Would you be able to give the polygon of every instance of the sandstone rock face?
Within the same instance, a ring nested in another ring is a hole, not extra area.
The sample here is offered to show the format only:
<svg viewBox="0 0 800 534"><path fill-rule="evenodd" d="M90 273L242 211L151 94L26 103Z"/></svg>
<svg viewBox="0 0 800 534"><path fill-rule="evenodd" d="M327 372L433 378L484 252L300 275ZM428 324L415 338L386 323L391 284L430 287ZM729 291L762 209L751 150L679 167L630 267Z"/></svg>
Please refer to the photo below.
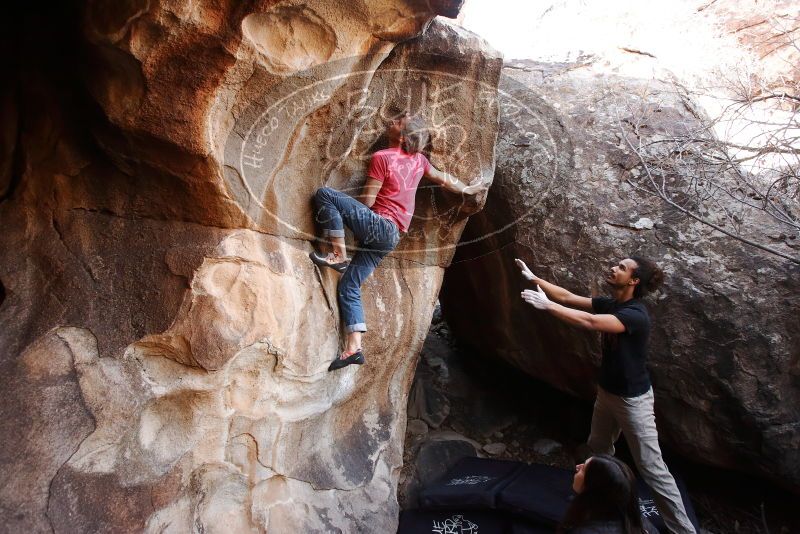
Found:
<svg viewBox="0 0 800 534"><path fill-rule="evenodd" d="M441 296L442 308L454 334L493 358L500 358L566 391L588 399L593 398L599 354L598 336L566 325L522 303L519 292L526 286L512 260L522 257L536 274L582 295L604 292L603 279L612 262L636 253L654 258L666 271L666 285L648 301L654 322L649 361L656 394L656 411L662 441L696 461L763 474L794 490L800 490L800 289L799 265L727 237L669 207L662 200L632 188L644 171L625 138L648 141L698 126L689 101L670 83L597 74L590 63L557 65L516 64L506 70L511 82L504 84L497 174L485 209L470 221L461 240L471 245L460 250L445 278ZM776 225L756 212L745 213L754 223L744 237L767 243L785 253L798 256L791 239L771 240ZM700 207L706 217L725 225L724 209L733 207L724 200Z"/></svg>
<svg viewBox="0 0 800 534"><path fill-rule="evenodd" d="M2 418L2 530L21 532L382 532L396 529L396 493L409 387L442 277L469 214L479 210L484 199L470 203L431 188L419 191L417 215L409 234L362 288L370 332L365 338L366 366L325 372L340 344L335 274L317 270L307 258L314 238L310 194L323 184L347 190L362 184L366 162L392 110L408 108L425 115L432 125L432 163L462 178L493 175L497 120L496 91L502 60L477 37L434 18L437 13L453 16L460 3L406 1L358 3L324 2L88 2L76 13L66 8L44 21L31 14L20 27L45 40L30 55L60 44L64 55L39 65L32 60L18 78L22 91L10 97L19 114L2 136L15 141L2 160L0 260L0 366L5 395ZM282 113L275 130L263 130L275 113Z"/></svg>

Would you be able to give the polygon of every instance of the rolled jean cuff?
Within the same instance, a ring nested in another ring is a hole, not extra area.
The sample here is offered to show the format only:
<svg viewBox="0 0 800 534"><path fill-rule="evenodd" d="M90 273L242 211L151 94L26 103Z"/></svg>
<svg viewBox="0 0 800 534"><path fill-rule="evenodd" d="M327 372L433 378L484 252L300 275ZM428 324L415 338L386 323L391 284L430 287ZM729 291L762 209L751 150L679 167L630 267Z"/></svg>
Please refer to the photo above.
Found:
<svg viewBox="0 0 800 534"><path fill-rule="evenodd" d="M366 332L367 328L365 323L357 323L352 325L348 325L345 327L346 333L361 332Z"/></svg>
<svg viewBox="0 0 800 534"><path fill-rule="evenodd" d="M344 229L323 229L322 233L324 238L325 237L332 237L337 238L344 237L345 233Z"/></svg>

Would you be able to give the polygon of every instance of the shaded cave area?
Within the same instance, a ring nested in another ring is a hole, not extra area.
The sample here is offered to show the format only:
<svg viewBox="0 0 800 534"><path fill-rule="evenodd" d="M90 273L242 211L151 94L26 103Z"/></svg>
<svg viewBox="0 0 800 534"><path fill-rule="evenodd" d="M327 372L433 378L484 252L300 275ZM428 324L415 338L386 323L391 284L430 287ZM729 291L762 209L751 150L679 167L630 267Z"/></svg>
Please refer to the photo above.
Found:
<svg viewBox="0 0 800 534"><path fill-rule="evenodd" d="M441 477L463 457L491 458L572 469L590 454L586 442L591 424L592 403L567 394L499 360L484 357L476 350L453 336L437 303L429 332L422 350L409 396L403 467L399 480L398 497L402 510L419 508L419 491ZM795 509L795 500L791 493L758 477L698 464L671 451L662 443L662 451L672 473L682 479L688 488L702 531L710 533L800 533L800 520ZM635 471L634 463L623 437L616 443L617 455Z"/></svg>

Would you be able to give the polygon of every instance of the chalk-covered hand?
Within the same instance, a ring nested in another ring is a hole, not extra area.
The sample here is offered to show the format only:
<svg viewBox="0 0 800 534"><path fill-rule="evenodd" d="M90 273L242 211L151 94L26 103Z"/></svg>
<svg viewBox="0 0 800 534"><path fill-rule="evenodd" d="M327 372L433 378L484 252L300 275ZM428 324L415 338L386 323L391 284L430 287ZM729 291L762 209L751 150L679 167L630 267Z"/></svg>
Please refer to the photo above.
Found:
<svg viewBox="0 0 800 534"><path fill-rule="evenodd" d="M470 195L474 195L482 192L488 189L489 184L480 176L471 181L467 186L463 188L463 194Z"/></svg>
<svg viewBox="0 0 800 534"><path fill-rule="evenodd" d="M515 259L515 264L520 268L522 276L527 280L535 282L538 279L521 259Z"/></svg>
<svg viewBox="0 0 800 534"><path fill-rule="evenodd" d="M552 306L552 302L538 285L536 291L530 290L524 290L521 295L524 301L540 310L547 310Z"/></svg>

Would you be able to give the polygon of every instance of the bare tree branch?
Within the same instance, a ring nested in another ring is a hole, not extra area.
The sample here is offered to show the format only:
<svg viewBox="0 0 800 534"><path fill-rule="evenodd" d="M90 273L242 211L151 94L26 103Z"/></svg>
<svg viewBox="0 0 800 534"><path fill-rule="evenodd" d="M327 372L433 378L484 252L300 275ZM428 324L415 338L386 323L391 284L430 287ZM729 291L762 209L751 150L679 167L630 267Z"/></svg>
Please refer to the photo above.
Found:
<svg viewBox="0 0 800 534"><path fill-rule="evenodd" d="M654 187L655 191L650 190L643 188L629 180L627 181L631 186L640 191L649 194L654 194L658 196L668 204L692 218L728 236L746 244L796 263L800 265L800 259L788 255L782 252L731 232L724 228L694 213L690 210L680 205L667 195L663 187L663 174L662 177L662 188L658 187L648 164L643 157L640 151L631 142L620 123L619 125L623 138L631 149L636 153L651 183Z"/></svg>

